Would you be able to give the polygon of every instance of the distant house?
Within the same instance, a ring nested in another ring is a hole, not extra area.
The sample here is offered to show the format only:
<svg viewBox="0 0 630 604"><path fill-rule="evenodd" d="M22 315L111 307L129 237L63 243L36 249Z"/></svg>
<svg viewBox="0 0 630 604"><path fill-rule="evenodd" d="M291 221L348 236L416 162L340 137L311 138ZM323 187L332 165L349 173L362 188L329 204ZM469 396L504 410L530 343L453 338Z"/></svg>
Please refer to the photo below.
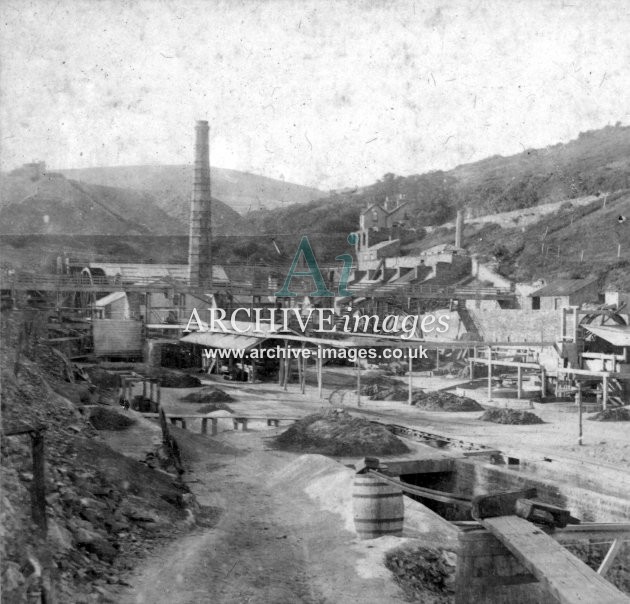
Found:
<svg viewBox="0 0 630 604"><path fill-rule="evenodd" d="M532 310L556 310L573 306L580 306L584 303L598 301L599 295L596 277L589 279L577 279L557 280L529 294L532 299Z"/></svg>

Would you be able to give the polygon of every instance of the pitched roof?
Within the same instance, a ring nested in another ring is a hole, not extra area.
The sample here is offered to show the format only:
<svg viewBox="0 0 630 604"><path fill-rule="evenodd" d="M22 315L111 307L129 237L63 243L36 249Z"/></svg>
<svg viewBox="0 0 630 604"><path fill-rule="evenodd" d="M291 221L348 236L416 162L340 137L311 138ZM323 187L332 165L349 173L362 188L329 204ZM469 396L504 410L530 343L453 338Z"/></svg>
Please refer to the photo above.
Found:
<svg viewBox="0 0 630 604"><path fill-rule="evenodd" d="M597 281L596 277L589 279L572 279L558 280L551 283L542 288L535 291L529 294L530 297L566 296L581 290Z"/></svg>

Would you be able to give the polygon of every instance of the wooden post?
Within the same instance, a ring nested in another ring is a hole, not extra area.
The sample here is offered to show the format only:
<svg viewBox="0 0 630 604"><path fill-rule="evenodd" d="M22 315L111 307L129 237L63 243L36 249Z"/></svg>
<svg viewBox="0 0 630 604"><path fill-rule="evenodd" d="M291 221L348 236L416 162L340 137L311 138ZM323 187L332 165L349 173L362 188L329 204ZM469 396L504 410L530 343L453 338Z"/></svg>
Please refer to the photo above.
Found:
<svg viewBox="0 0 630 604"><path fill-rule="evenodd" d="M147 387L146 389L147 383L147 378L144 378L142 382L143 385L142 394L143 399L146 399Z"/></svg>
<svg viewBox="0 0 630 604"><path fill-rule="evenodd" d="M212 436L216 436L218 432L218 419L216 418L210 418L211 422L211 434Z"/></svg>
<svg viewBox="0 0 630 604"><path fill-rule="evenodd" d="M323 387L322 364L322 360L321 356L322 348L318 343L318 355L316 360L317 362L317 375L318 393L318 397L320 401L323 396Z"/></svg>
<svg viewBox="0 0 630 604"><path fill-rule="evenodd" d="M284 372L285 368L284 359L281 358L277 361L279 362L278 383L279 386L283 386L284 380ZM277 349L279 353L280 348L278 347Z"/></svg>
<svg viewBox="0 0 630 604"><path fill-rule="evenodd" d="M45 475L45 459L44 436L42 430L37 430L31 433L33 473L33 478L31 492L31 498L32 516L34 521L38 526L42 534L46 535L47 529L46 506Z"/></svg>
<svg viewBox="0 0 630 604"><path fill-rule="evenodd" d="M623 541L620 539L615 539L612 543L609 550L597 571L598 574L605 576L605 575L612 565L618 552L623 544Z"/></svg>
<svg viewBox="0 0 630 604"><path fill-rule="evenodd" d="M297 357L298 378L300 390L302 389L302 388L303 366L302 368L303 358L304 342L302 342L301 345L301 356Z"/></svg>
<svg viewBox="0 0 630 604"><path fill-rule="evenodd" d="M488 346L488 354L487 352L488 359L488 380L487 384L488 390L488 400L491 401L492 399L492 353L491 348L492 347Z"/></svg>
<svg viewBox="0 0 630 604"><path fill-rule="evenodd" d="M578 406L578 445L583 446L583 410L582 399L581 386L578 381L578 387L576 395Z"/></svg>
<svg viewBox="0 0 630 604"><path fill-rule="evenodd" d="M541 366L541 396L542 398L546 397L546 375L545 368Z"/></svg>
<svg viewBox="0 0 630 604"><path fill-rule="evenodd" d="M435 369L438 370L439 370L440 366L440 353L439 348L436 348L436 365Z"/></svg>
<svg viewBox="0 0 630 604"><path fill-rule="evenodd" d="M159 380L157 381L156 382L156 390L157 394L156 395L156 399L159 407L161 403L161 388Z"/></svg>
<svg viewBox="0 0 630 604"><path fill-rule="evenodd" d="M408 352L409 359L408 370L408 403L411 407L412 403L412 357L410 352L411 350L409 347Z"/></svg>
<svg viewBox="0 0 630 604"><path fill-rule="evenodd" d="M607 407L607 399L608 383L608 379L606 375L604 375L602 381L602 408L605 410Z"/></svg>
<svg viewBox="0 0 630 604"><path fill-rule="evenodd" d="M581 250L580 261L580 263L582 263L584 258L584 250Z"/></svg>
<svg viewBox="0 0 630 604"><path fill-rule="evenodd" d="M361 385L360 364L358 359L356 360L357 374L357 406L360 407L361 405Z"/></svg>
<svg viewBox="0 0 630 604"><path fill-rule="evenodd" d="M522 368L519 366L517 369L517 399L521 399L522 397Z"/></svg>

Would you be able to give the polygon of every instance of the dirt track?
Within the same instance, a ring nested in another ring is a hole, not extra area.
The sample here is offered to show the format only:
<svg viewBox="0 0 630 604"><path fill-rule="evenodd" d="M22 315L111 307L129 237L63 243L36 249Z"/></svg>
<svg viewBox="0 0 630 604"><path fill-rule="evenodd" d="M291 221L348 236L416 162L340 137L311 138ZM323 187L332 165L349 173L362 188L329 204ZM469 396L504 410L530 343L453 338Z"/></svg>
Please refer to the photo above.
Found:
<svg viewBox="0 0 630 604"><path fill-rule="evenodd" d="M168 546L157 555L146 560L141 571L130 581L134 586L121 603L275 603L375 603L404 601L385 570L381 573L369 569L380 565L380 552L387 540L381 539L378 546L358 542L355 534L345 528L344 518L339 514L323 510L301 490L273 480L272 473L290 463L296 456L284 453L263 451L263 441L259 433L225 433L222 439L231 445L217 448L208 438L189 434L184 447L189 456L198 458L192 463L191 486L201 505L220 507L223 511L215 527L199 530ZM366 553L378 554L379 563L365 561Z"/></svg>

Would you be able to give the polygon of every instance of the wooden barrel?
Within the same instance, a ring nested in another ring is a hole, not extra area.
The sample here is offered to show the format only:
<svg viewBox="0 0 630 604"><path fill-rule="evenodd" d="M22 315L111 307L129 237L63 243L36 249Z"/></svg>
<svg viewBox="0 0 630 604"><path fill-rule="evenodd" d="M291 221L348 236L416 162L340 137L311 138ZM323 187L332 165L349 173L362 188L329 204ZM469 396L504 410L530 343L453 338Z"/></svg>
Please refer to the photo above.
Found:
<svg viewBox="0 0 630 604"><path fill-rule="evenodd" d="M367 474L355 474L353 486L353 506L355 529L360 539L371 539L380 537L384 535L402 535L404 515L403 493L401 489L381 480L377 477Z"/></svg>

